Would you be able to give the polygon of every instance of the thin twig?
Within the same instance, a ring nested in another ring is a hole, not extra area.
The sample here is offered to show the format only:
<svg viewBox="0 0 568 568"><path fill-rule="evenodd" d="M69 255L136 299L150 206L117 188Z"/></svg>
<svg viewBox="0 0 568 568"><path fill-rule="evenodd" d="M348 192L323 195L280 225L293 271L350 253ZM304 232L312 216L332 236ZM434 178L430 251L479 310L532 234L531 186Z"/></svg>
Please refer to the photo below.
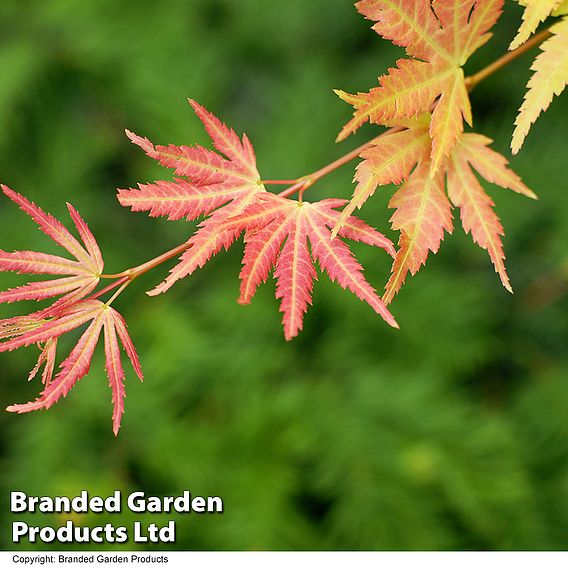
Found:
<svg viewBox="0 0 568 568"><path fill-rule="evenodd" d="M289 197L298 191L302 193L305 191L319 180L346 164L360 156L361 153L375 144L377 140L405 129L402 127L392 127L376 137L322 168L308 175L301 178L292 186L279 194L281 197Z"/></svg>
<svg viewBox="0 0 568 568"><path fill-rule="evenodd" d="M87 298L90 300L94 300L107 293L113 290L124 283L124 282L128 281L128 277L122 277L116 281L100 290Z"/></svg>
<svg viewBox="0 0 568 568"><path fill-rule="evenodd" d="M105 275L101 275L101 278L109 279L113 279L126 277L133 280L157 266L175 257L191 247L191 243L186 242L174 248L151 260L136 267L129 269L117 274Z"/></svg>
<svg viewBox="0 0 568 568"><path fill-rule="evenodd" d="M549 27L536 35L518 48L506 54L474 75L466 78L466 86L469 92L470 92L481 82L531 49L539 45L552 35Z"/></svg>

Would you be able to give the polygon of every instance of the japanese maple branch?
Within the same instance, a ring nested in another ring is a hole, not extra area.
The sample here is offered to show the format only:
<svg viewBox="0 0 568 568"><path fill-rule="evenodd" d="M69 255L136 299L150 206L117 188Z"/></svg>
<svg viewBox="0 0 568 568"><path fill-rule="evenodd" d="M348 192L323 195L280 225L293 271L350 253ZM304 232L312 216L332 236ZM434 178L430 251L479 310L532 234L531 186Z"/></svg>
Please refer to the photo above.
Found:
<svg viewBox="0 0 568 568"><path fill-rule="evenodd" d="M404 130L402 127L395 127L387 130L379 136L350 152L344 156L311 174L302 177L295 180L287 180L293 182L293 185L279 194L283 197L288 197L299 191L301 197L306 190L320 179L356 158L365 150L372 146L378 138ZM480 71L466 78L465 81L468 92L470 92L480 83L528 51L539 45L552 35L549 27L532 38L516 49L504 55ZM285 184L286 180L265 181L264 184Z"/></svg>
<svg viewBox="0 0 568 568"><path fill-rule="evenodd" d="M100 279L114 279L114 282L89 297L89 299L95 299L118 288L118 289L106 303L110 305L133 281L147 272L186 251L192 245L186 241L180 245L147 262L117 274L102 274Z"/></svg>
<svg viewBox="0 0 568 568"><path fill-rule="evenodd" d="M126 270L120 273L108 275L103 274L100 278L110 279L127 278L131 281L135 279L156 267L180 254L189 248L192 244L185 242L178 246L147 262L135 267Z"/></svg>
<svg viewBox="0 0 568 568"><path fill-rule="evenodd" d="M304 192L318 181L324 177L360 156L363 151L373 146L376 140L405 129L404 127L392 127L373 139L358 147L336 160L312 173L293 180L262 180L264 185L292 185L278 194L283 197L289 197L298 192L300 201ZM184 252L192 245L188 241L145 263L117 274L101 275L102 279L112 279L116 281L89 297L93 300L113 290L117 290L107 303L112 303L131 282L147 272ZM526 42L518 48L504 55L480 71L464 79L469 93L480 83L528 51L539 45L552 35L549 27Z"/></svg>

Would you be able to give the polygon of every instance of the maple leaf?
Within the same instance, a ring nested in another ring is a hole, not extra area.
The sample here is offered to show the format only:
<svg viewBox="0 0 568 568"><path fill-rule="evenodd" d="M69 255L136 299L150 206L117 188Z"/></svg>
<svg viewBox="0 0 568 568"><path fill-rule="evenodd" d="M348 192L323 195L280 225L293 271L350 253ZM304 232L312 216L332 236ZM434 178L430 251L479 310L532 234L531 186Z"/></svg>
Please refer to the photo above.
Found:
<svg viewBox="0 0 568 568"><path fill-rule="evenodd" d="M393 184L399 184L406 180L418 162L424 162L428 161L431 148L430 144L429 129L430 116L425 114L414 120L406 123L406 129L384 135L376 139L370 148L363 151L359 156L364 160L357 165L354 181L357 184L352 198L342 212L332 234L335 236L346 221L356 209L360 209L363 205L375 192L378 186Z"/></svg>
<svg viewBox="0 0 568 568"><path fill-rule="evenodd" d="M63 257L31 251L7 252L0 250L0 271L12 271L21 274L48 274L60 277L50 280L33 282L0 293L0 303L27 300L42 300L63 295L61 305L83 298L95 289L99 281L104 265L100 250L86 223L71 205L67 204L70 215L82 241L83 245L56 219L43 211L36 205L3 184L2 192L34 220L41 230L60 246L69 252L76 260L71 260Z"/></svg>
<svg viewBox="0 0 568 568"><path fill-rule="evenodd" d="M340 97L355 108L354 117L339 134L338 140L342 140L368 121L385 125L397 120L411 118L433 109L429 130L432 141L431 150L430 175L434 176L463 134L463 120L472 125L471 108L462 67L470 56L490 38L489 31L501 15L503 0L374 0L362 0L355 5L366 18L376 22L373 28L379 35L406 49L409 59L400 59L395 67L379 79L380 85L367 93L349 94L342 91L335 91Z"/></svg>
<svg viewBox="0 0 568 568"><path fill-rule="evenodd" d="M517 34L509 46L509 50L514 50L527 41L532 34L536 31L537 27L551 15L559 15L568 11L568 2L561 0L520 0L518 3L525 7L522 18L523 20Z"/></svg>
<svg viewBox="0 0 568 568"><path fill-rule="evenodd" d="M432 178L429 163L423 160L424 152L414 152L413 157L397 175L407 180L389 202L389 207L396 209L391 219L393 229L401 231L398 250L383 299L388 305L404 283L408 272L414 275L425 264L430 252L437 253L446 232L451 233L453 229L452 204L460 209L462 224L466 233L471 233L474 242L487 251L504 287L512 291L505 267L502 240L503 228L493 209L494 204L477 180L474 170L489 182L532 198L537 198L534 194L508 166L507 159L489 148L492 141L484 136L469 133L464 135L441 170ZM391 153L382 155L382 163L387 162L399 149L396 145Z"/></svg>
<svg viewBox="0 0 568 568"><path fill-rule="evenodd" d="M41 351L37 364L29 375L30 380L38 373L41 366L45 365L42 381L45 387L37 400L24 404L18 404L7 407L8 412L23 413L36 410L49 408L68 393L79 380L88 374L92 358L101 333L104 328L106 364L112 395L113 407L113 432L118 435L121 419L124 408L124 371L122 367L118 340L119 338L139 378L143 379L140 363L123 319L117 311L97 300L83 300L57 312L57 316L47 316L45 311L0 321L0 339L5 339L0 344L0 353L35 344L40 345ZM66 359L61 363L59 373L52 379L54 370L58 337L84 325L89 325Z"/></svg>
<svg viewBox="0 0 568 568"><path fill-rule="evenodd" d="M420 164L406 182L395 194L389 204L389 208L397 208L391 219L392 229L401 231L398 251L393 264L392 271L383 299L388 305L401 287L409 270L414 275L425 263L430 252L437 253L446 231L451 233L453 229L451 207L444 190L444 174L439 172L431 178L428 164Z"/></svg>
<svg viewBox="0 0 568 568"><path fill-rule="evenodd" d="M240 216L231 220L227 223L238 232L246 230L241 286L240 302L246 304L250 302L259 284L266 281L272 268L277 281L276 297L281 300L285 338L289 340L295 337L303 327L303 317L311 303L313 282L316 278L314 263L318 262L321 268L330 278L368 304L391 326L398 327L394 318L370 284L364 278L362 268L343 241L331 238L331 228L337 223L340 213L334 209L345 205L345 200L327 199L316 203L300 202L266 192ZM359 219L352 218L340 229L339 236L383 248L394 256L394 248L388 239Z"/></svg>
<svg viewBox="0 0 568 568"><path fill-rule="evenodd" d="M166 216L172 220L185 218L189 221L208 215L188 242L188 248L180 258L180 263L172 269L165 281L148 294L155 295L166 291L178 280L189 275L202 266L223 248L229 248L240 234L224 225L226 220L243 212L265 189L260 180L253 148L245 134L241 140L233 130L229 128L195 101L189 100L191 105L205 127L217 152L198 146L155 146L147 139L128 133L131 140L140 147L151 157L163 165L172 168L178 176L184 176L173 181L159 181L153 184L140 184L137 189L120 190L118 196L119 202L135 211L148 211L151 216Z"/></svg>
<svg viewBox="0 0 568 568"><path fill-rule="evenodd" d="M516 127L514 132L511 146L513 154L517 154L521 148L532 126L538 118L549 106L555 96L559 96L563 91L568 83L568 18L565 18L550 28L553 35L540 45L541 52L536 58L531 68L534 72L527 85L528 90L515 122ZM523 33L519 32L521 39L534 30L531 24ZM535 2L529 2L525 14L534 3ZM564 13L568 12L568 4L565 3Z"/></svg>
<svg viewBox="0 0 568 568"><path fill-rule="evenodd" d="M39 344L40 351L40 355L36 364L28 376L28 381L31 381L39 372L43 366L42 379L42 383L46 386L48 386L52 379L54 371L57 351L57 338L52 338L47 340L44 344Z"/></svg>
<svg viewBox="0 0 568 568"><path fill-rule="evenodd" d="M44 389L38 400L26 404L9 406L6 410L20 413L50 407L70 390L76 382L88 373L92 357L101 332L104 328L105 338L106 366L113 395L113 430L117 435L124 406L124 372L121 365L118 343L118 337L141 380L142 374L136 351L128 334L125 322L115 309L97 300L84 298L94 291L100 279L104 266L99 246L84 220L74 208L68 204L69 213L81 239L81 243L56 219L22 196L3 185L1 190L36 222L41 230L73 256L75 260L34 251L0 252L0 270L17 272L21 274L49 274L59 277L52 280L34 282L0 293L0 302L13 302L23 300L43 300L60 296L52 305L26 315L0 320L0 353L36 344L40 348L40 353L36 364L29 374L28 380L32 380L43 369L41 376ZM54 379L58 342L61 336L87 324L89 325L70 354L61 364L60 369Z"/></svg>
<svg viewBox="0 0 568 568"><path fill-rule="evenodd" d="M176 281L190 274L203 265L223 248L229 248L242 232L246 230L244 266L241 275L241 303L249 303L259 283L265 280L273 265L278 283L277 296L281 300L286 338L291 339L301 330L304 315L311 300L311 290L316 276L312 258L318 261L331 278L366 301L392 325L396 327L396 322L374 290L363 277L361 268L343 241L332 241L330 229L337 223L340 213L334 209L345 204L344 200L327 200L318 204L300 203L266 192L257 169L254 151L246 135L241 141L236 133L197 103L189 100L211 138L216 151L197 146L154 146L149 140L129 133L131 140L164 166L171 167L179 177L171 181L161 181L118 192L120 203L137 211L148 211L151 216L167 216L170 220L206 218L187 242L187 249L166 280L148 294L153 295L166 291ZM349 217L344 220L340 236L382 247L394 255L394 248L388 239L358 219Z"/></svg>

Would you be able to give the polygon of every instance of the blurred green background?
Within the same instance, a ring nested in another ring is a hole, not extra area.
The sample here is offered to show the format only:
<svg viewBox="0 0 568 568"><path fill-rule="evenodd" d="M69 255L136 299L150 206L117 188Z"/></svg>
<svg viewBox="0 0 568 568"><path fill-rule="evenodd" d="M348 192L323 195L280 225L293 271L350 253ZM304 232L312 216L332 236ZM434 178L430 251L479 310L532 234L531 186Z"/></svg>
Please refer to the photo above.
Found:
<svg viewBox="0 0 568 568"><path fill-rule="evenodd" d="M505 244L515 296L504 292L485 253L473 245L459 226L419 275L411 279L392 307L402 329L395 333L358 300L322 277L302 335L289 345L283 339L272 280L249 307L237 306L240 244L165 295L151 299L143 293L163 278L166 266L149 274L118 301L141 355L147 381L142 385L128 372L126 412L118 440L112 436L110 394L99 350L90 375L50 411L19 416L0 413L1 548L13 550L7 492L20 489L34 495L74 495L82 489L105 496L116 489L168 496L189 489L196 494L222 495L227 511L219 516L178 515L177 543L165 549L491 549L564 549L568 534L568 224L567 175L568 97L565 93L537 124L513 166L540 196L538 203L489 186L507 231ZM125 127L160 143L208 143L185 98L195 98L254 142L263 178L291 178L315 170L377 133L371 126L339 146L333 138L351 113L331 89L367 90L403 51L378 38L348 0L27 0L3 0L0 6L0 179L65 220L65 201L71 201L88 220L101 245L110 273L138 264L184 241L193 227L128 212L117 204L114 189L170 175L126 140ZM472 95L477 130L495 139L495 148L507 155L514 119L528 78L531 56L525 56L482 84ZM25 381L35 357L32 349L1 355L0 406L34 399L41 385ZM0 204L1 248L54 251L50 242L6 199ZM504 52L520 20L520 9L509 1L494 38L467 66L474 72ZM386 282L390 265L382 251L356 246L369 280L380 288ZM351 195L352 164L333 174L309 191L314 197ZM388 228L390 189L379 191L361 215L396 240ZM24 516L30 523L57 525L66 517ZM110 520L93 514L74 521L94 525ZM23 280L3 274L0 283L4 289ZM5 305L2 318L26 308ZM129 525L133 514L111 520Z"/></svg>

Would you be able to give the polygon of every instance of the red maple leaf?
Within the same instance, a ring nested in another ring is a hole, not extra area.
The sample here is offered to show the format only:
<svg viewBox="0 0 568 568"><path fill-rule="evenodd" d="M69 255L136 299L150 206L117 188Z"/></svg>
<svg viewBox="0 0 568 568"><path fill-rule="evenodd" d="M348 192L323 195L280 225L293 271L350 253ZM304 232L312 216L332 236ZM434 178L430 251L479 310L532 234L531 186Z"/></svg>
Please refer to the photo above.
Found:
<svg viewBox="0 0 568 568"><path fill-rule="evenodd" d="M278 283L277 293L284 316L285 337L294 338L302 328L303 316L311 302L311 292L315 273L312 258L337 282L370 304L390 325L397 327L395 320L363 276L361 267L343 242L332 239L330 229L338 223L340 214L334 209L345 204L345 200L325 200L319 203L300 202L280 197L266 191L257 170L254 152L246 136L242 140L229 128L194 101L189 101L204 124L218 153L200 146L155 146L146 139L130 134L130 138L150 156L165 166L174 168L176 174L184 177L119 191L120 203L137 211L148 211L151 216L163 215L174 220L184 218L192 220L204 215L209 216L187 242L187 249L166 280L152 291L151 295L166 291L174 282L201 267L217 252L232 245L242 232L247 231L240 301L248 304L260 282L265 281L273 265ZM392 242L357 218L346 217L339 236L381 247L394 254Z"/></svg>
<svg viewBox="0 0 568 568"><path fill-rule="evenodd" d="M371 285L364 279L362 267L357 261L346 244L339 239L332 239L331 230L337 223L340 213L334 209L344 205L346 201L338 199L327 199L316 203L300 202L266 193L242 215L229 221L230 227L246 231L245 240L246 244L241 275L241 289L240 302L245 304L250 302L259 284L265 282L272 268L277 281L276 297L281 300L285 336L288 341L296 336L303 327L303 317L311 303L313 282L316 278L315 260L329 277L367 303L391 326L398 327L397 323ZM350 218L339 231L339 236L382 248L394 256L394 247L386 237L358 219Z"/></svg>
<svg viewBox="0 0 568 568"><path fill-rule="evenodd" d="M156 287L150 294L155 295L166 291L178 280L191 274L203 265L223 248L230 248L240 233L223 226L227 219L243 212L265 190L257 170L254 151L246 135L240 140L234 131L225 125L195 101L189 101L204 125L219 153L199 146L155 146L147 139L128 133L131 140L142 148L148 155L167 167L173 168L178 176L183 176L188 179L177 178L172 181L159 181L153 184L140 184L137 189L120 190L118 196L119 202L135 211L148 211L151 216L166 216L173 221L184 218L189 221L204 216L208 216L188 242L188 250L181 256L180 261L163 283Z"/></svg>
<svg viewBox="0 0 568 568"><path fill-rule="evenodd" d="M103 268L103 259L96 241L84 220L72 206L68 205L71 217L82 240L82 244L56 219L6 186L2 186L3 192L26 212L48 236L74 256L76 260L32 251L0 252L0 271L16 271L21 274L49 274L60 277L49 281L32 282L0 294L0 301L41 300L62 296L50 306L27 315L0 320L0 353L37 344L41 351L36 365L29 375L31 381L43 366L42 379L44 390L35 402L8 406L7 411L21 413L49 407L66 395L76 382L88 373L93 354L101 333L104 328L106 362L113 402L113 430L117 435L124 407L124 372L121 365L118 341L119 338L138 376L142 379L142 373L137 355L123 319L116 310L98 300L85 298L97 287ZM61 336L87 324L88 327L61 366L54 379L58 341Z"/></svg>
<svg viewBox="0 0 568 568"><path fill-rule="evenodd" d="M23 286L0 293L0 302L13 302L21 300L41 300L63 295L66 301L75 301L86 296L96 288L104 266L100 250L90 230L85 222L71 205L67 204L70 215L81 238L83 245L56 219L43 211L24 197L2 184L2 191L36 222L40 229L54 241L73 256L74 260L52 255L30 251L7 252L0 250L0 270L16 272L20 274L49 274L59 277L51 280L29 283Z"/></svg>

